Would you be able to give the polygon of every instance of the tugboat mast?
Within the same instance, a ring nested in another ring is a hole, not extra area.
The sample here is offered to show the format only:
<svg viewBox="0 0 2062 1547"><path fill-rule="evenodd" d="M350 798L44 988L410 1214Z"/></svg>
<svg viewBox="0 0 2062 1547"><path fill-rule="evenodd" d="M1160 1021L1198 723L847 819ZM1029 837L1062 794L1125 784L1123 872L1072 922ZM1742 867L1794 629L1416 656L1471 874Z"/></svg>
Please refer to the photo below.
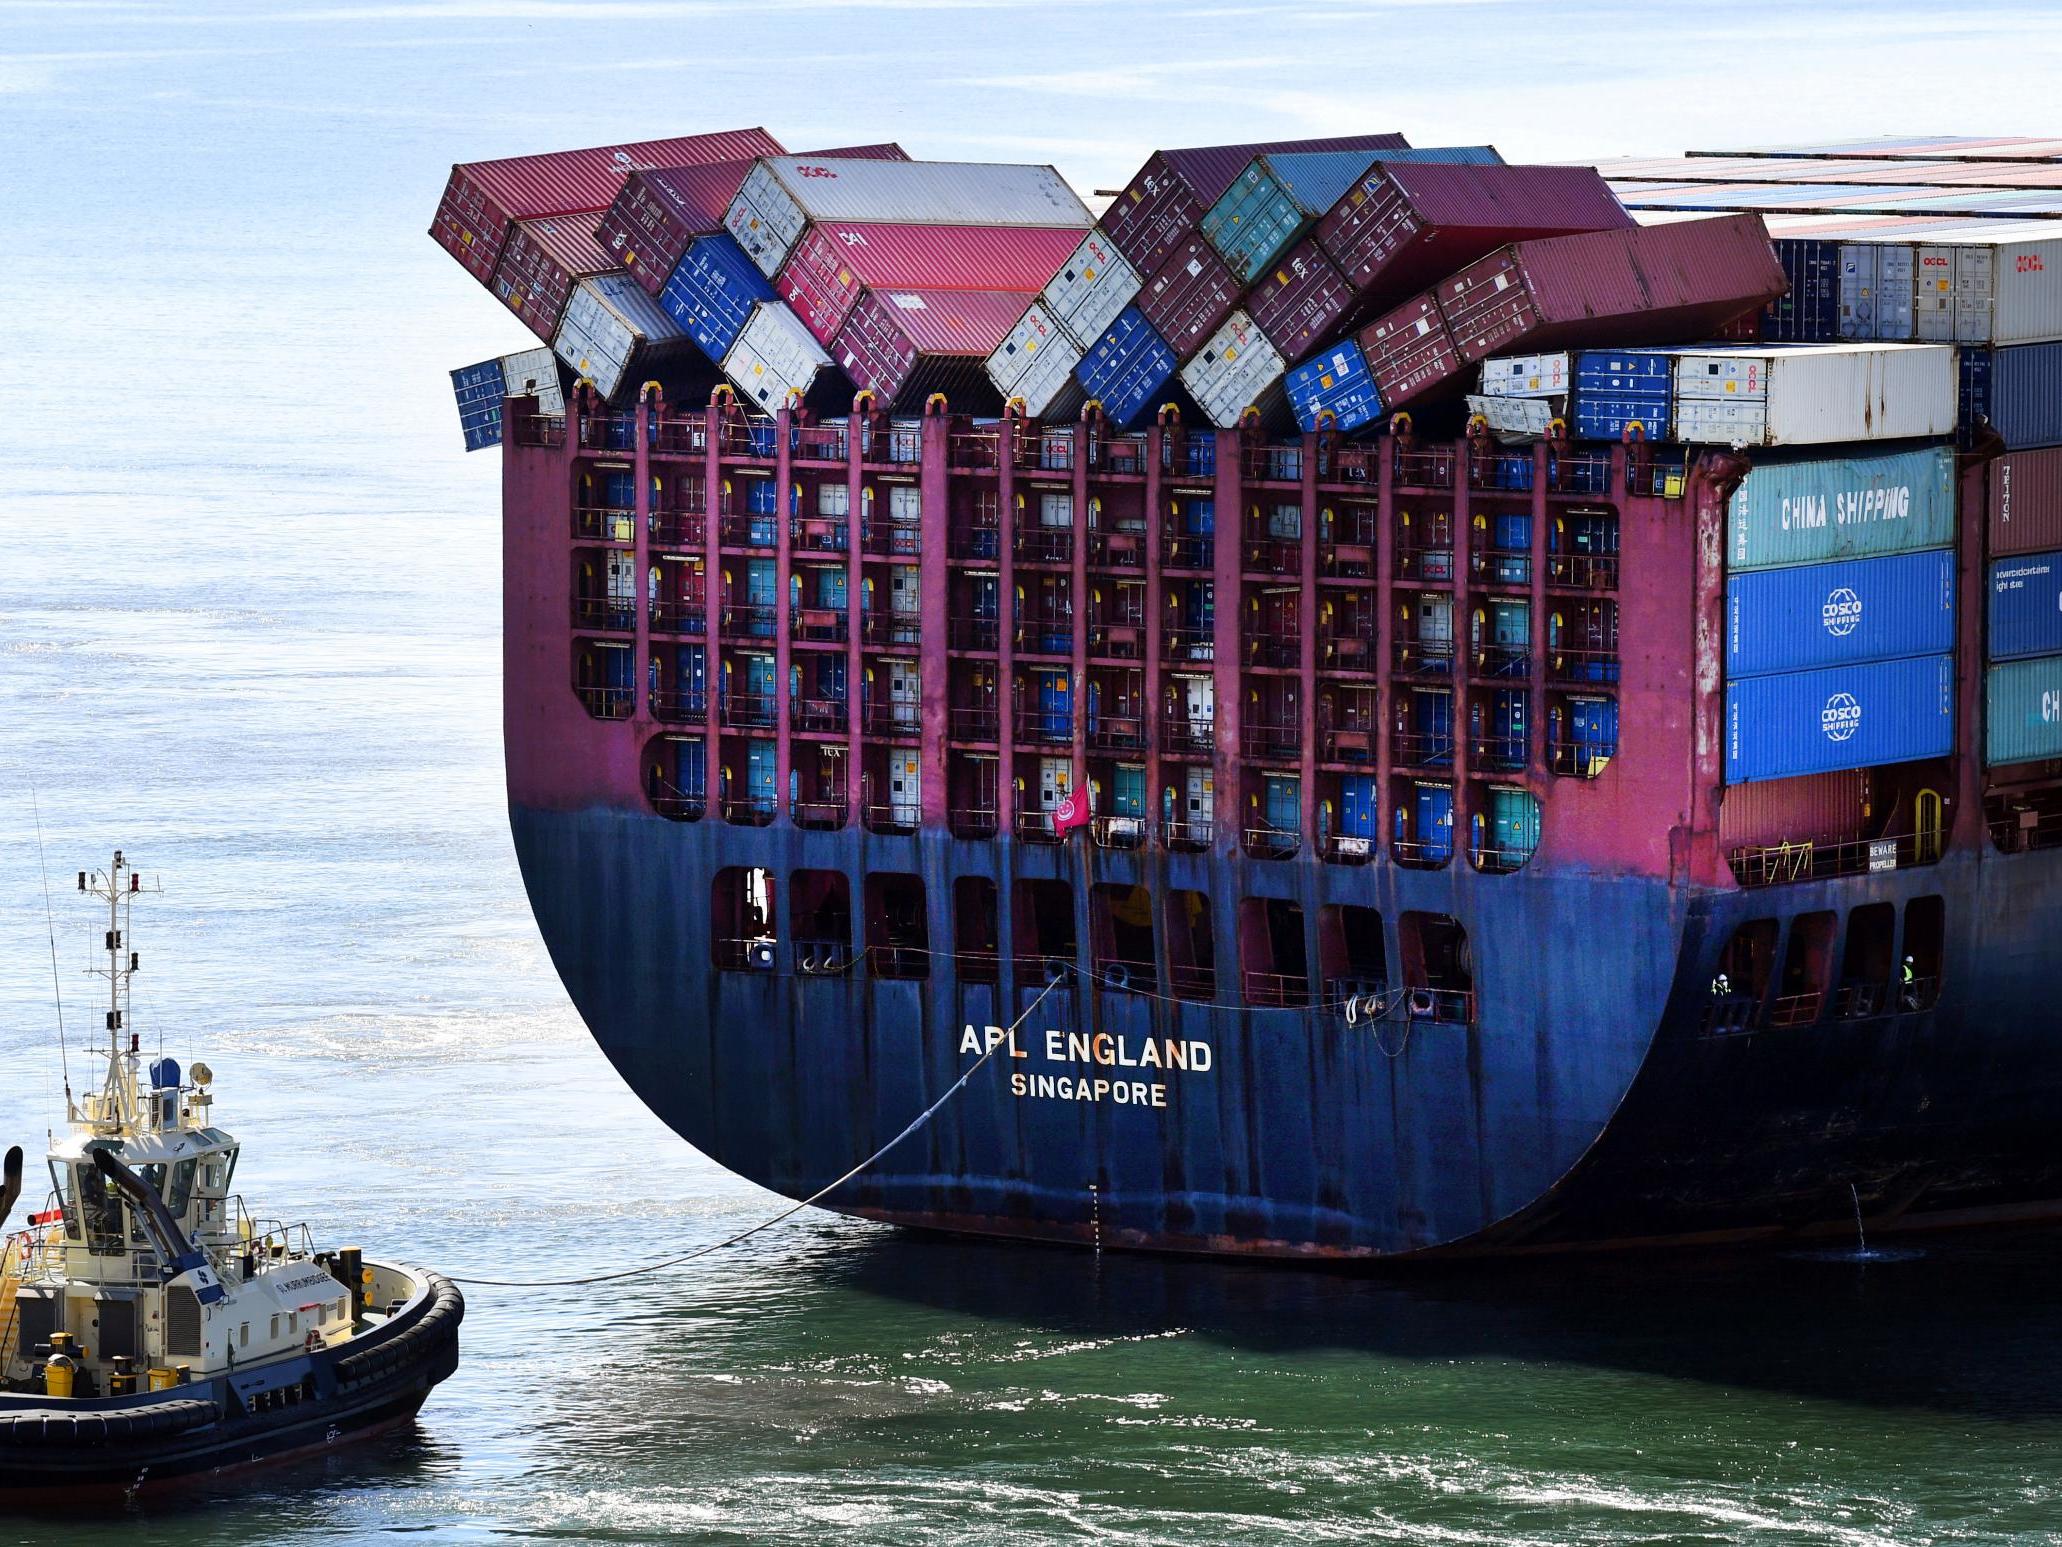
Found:
<svg viewBox="0 0 2062 1547"><path fill-rule="evenodd" d="M89 1124L108 1135L140 1120L136 1074L137 1036L130 1030L125 1046L123 1033L129 1029L132 977L140 968L140 954L127 948L128 930L134 899L144 894L141 877L118 848L107 871L78 871L79 892L107 901L109 912L105 943L107 966L90 970L108 980L109 998L106 1020L108 1065L102 1089L97 1096L88 1095L82 1107L67 1094L68 1114L74 1124Z"/></svg>

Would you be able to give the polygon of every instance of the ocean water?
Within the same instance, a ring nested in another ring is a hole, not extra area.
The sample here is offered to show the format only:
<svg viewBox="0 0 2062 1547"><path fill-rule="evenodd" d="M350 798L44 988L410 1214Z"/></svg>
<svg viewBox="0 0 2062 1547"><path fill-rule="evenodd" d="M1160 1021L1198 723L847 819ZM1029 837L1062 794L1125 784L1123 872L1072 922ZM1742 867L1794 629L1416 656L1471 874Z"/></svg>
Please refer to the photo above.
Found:
<svg viewBox="0 0 2062 1547"><path fill-rule="evenodd" d="M220 1120L246 1143L239 1183L256 1204L344 1241L479 1277L557 1277L610 1269L727 1236L779 1207L671 1137L621 1087L568 1008L531 925L506 834L499 776L496 456L462 456L444 371L524 343L522 331L421 235L451 159L763 119L794 144L901 136L921 152L1055 159L1084 186L1110 185L1156 140L1213 138L1226 106L1193 90L1244 58L1253 134L1320 133L1343 112L1432 141L1497 139L1514 155L1674 145L1606 138L1601 115L1510 119L1485 82L1541 58L1577 72L1590 46L1578 28L1481 35L1485 90L1470 104L1433 82L1317 110L1294 90L1298 40L1255 62L1239 14L1191 19L1186 66L1097 77L1094 61L1153 41L1153 13L1013 7L511 1L163 6L0 4L0 860L0 1142L42 1143L64 1079L90 1080L98 921L69 880L118 845L164 885L136 916L140 1034L217 1069ZM1912 1543L2062 1540L2062 1252L2050 1236L1942 1241L1908 1262L1758 1256L1356 1277L950 1243L811 1213L690 1268L591 1290L473 1290L462 1367L409 1430L328 1459L64 1527L0 1516L0 1542L1219 1543ZM1442 8L1401 9L1382 39L1422 34ZM1891 5L1871 15L1888 48L1912 46ZM60 1057L50 964L52 926L69 1052ZM1804 118L1758 126L1759 138L1840 128ZM1636 88L1662 96L1683 83L1658 66ZM54 893L46 921L35 811Z"/></svg>

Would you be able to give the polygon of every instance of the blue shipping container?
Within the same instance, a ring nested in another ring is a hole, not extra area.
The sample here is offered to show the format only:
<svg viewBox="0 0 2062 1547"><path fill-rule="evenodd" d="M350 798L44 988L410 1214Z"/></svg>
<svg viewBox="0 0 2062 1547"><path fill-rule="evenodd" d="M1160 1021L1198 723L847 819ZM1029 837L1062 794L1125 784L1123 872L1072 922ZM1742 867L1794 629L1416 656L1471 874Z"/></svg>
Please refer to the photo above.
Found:
<svg viewBox="0 0 2062 1547"><path fill-rule="evenodd" d="M1726 685L1726 782L1732 784L1862 768L1949 755L1954 747L1954 675L1951 655L1909 658L1739 679Z"/></svg>
<svg viewBox="0 0 2062 1547"><path fill-rule="evenodd" d="M1674 355L1663 351L1598 351L1583 351L1576 356L1574 372L1574 429L1578 439L1620 441L1631 422L1639 423L1647 440L1660 443L1669 439L1672 423Z"/></svg>
<svg viewBox="0 0 2062 1547"><path fill-rule="evenodd" d="M1312 360L1288 372L1284 381L1299 427L1307 432L1316 431L1320 413L1331 412L1339 432L1351 432L1377 420L1383 411L1378 392L1358 344L1349 339L1332 346Z"/></svg>
<svg viewBox="0 0 2062 1547"><path fill-rule="evenodd" d="M1758 464L1742 481L1729 504L1727 562L1730 571L1814 563L1950 546L1955 536L1954 452L1945 446L1892 454Z"/></svg>
<svg viewBox="0 0 2062 1547"><path fill-rule="evenodd" d="M2005 663L1991 667L1986 675L1986 763L1996 765L2062 758L2062 656L2050 656Z"/></svg>
<svg viewBox="0 0 2062 1547"><path fill-rule="evenodd" d="M658 299L661 308L711 360L720 361L734 345L756 303L778 299L774 290L753 259L728 235L721 233L696 239L672 272Z"/></svg>
<svg viewBox="0 0 2062 1547"><path fill-rule="evenodd" d="M1988 654L1993 661L2062 653L2062 552L2048 552L1993 561L1989 571Z"/></svg>
<svg viewBox="0 0 2062 1547"><path fill-rule="evenodd" d="M1128 306L1105 330L1076 367L1075 376L1089 396L1100 401L1106 418L1119 428L1127 427L1154 407L1156 399L1179 366L1176 356L1136 306Z"/></svg>
<svg viewBox="0 0 2062 1547"><path fill-rule="evenodd" d="M1954 648L1956 562L1952 549L1942 549L1902 555L1746 572L1727 581L1726 671L1730 678L1945 652Z"/></svg>
<svg viewBox="0 0 2062 1547"><path fill-rule="evenodd" d="M1974 444L1980 423L1987 422L1990 414L1990 386L1993 351L1986 347L1965 346L1958 350L1958 367L1957 443L1966 449Z"/></svg>
<svg viewBox="0 0 2062 1547"><path fill-rule="evenodd" d="M1991 352L1989 391L1989 420L2010 450L2062 445L2062 341L1997 348Z"/></svg>
<svg viewBox="0 0 2062 1547"><path fill-rule="evenodd" d="M465 446L467 452L502 444L502 404L505 393L504 373L499 358L451 371L451 375Z"/></svg>

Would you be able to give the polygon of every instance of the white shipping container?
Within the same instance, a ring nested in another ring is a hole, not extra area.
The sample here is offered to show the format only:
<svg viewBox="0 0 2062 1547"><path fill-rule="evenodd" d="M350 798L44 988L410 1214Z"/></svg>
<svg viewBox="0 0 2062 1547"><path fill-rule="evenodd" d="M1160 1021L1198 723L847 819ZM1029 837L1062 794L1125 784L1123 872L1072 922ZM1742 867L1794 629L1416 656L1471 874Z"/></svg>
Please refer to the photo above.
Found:
<svg viewBox="0 0 2062 1547"><path fill-rule="evenodd" d="M1531 397L1469 394L1465 400L1470 417L1480 416L1490 431L1501 439L1527 442L1544 436L1560 412L1559 400Z"/></svg>
<svg viewBox="0 0 2062 1547"><path fill-rule="evenodd" d="M787 405L791 393L806 396L823 371L831 368L831 359L785 302L759 302L733 346L721 363L722 370L746 400L770 414Z"/></svg>
<svg viewBox="0 0 2062 1547"><path fill-rule="evenodd" d="M1220 428L1235 428L1247 406L1266 405L1272 387L1279 387L1287 362L1246 312L1238 309L1181 369L1181 380L1214 425Z"/></svg>
<svg viewBox="0 0 2062 1547"><path fill-rule="evenodd" d="M1841 337L2005 345L2062 340L2062 238L2050 222L2016 223L1997 222L1930 230L1924 243L1896 230L1840 234Z"/></svg>
<svg viewBox="0 0 2062 1547"><path fill-rule="evenodd" d="M1953 433L1956 420L1958 377L1956 350L1945 345L1851 344L1776 346L1744 345L1685 351L1675 361L1676 438L1687 443L1765 446L1806 445L1943 436Z"/></svg>
<svg viewBox="0 0 2062 1547"><path fill-rule="evenodd" d="M1023 399L1025 413L1034 418L1074 416L1085 400L1085 395L1073 373L1084 352L1070 340L1063 336L1041 350L1007 396Z"/></svg>
<svg viewBox="0 0 2062 1547"><path fill-rule="evenodd" d="M500 362L506 396L535 396L540 414L557 415L564 414L565 406L556 357L552 349L540 346L503 357Z"/></svg>
<svg viewBox="0 0 2062 1547"><path fill-rule="evenodd" d="M1091 230L1063 267L1046 286L1040 299L1045 309L1083 349L1092 345L1142 289L1143 279L1100 231Z"/></svg>
<svg viewBox="0 0 2062 1547"><path fill-rule="evenodd" d="M1915 252L1909 243L1885 244L1844 243L1839 250L1839 334L1843 339L1903 342L1914 338L1913 308Z"/></svg>
<svg viewBox="0 0 2062 1547"><path fill-rule="evenodd" d="M1015 395L1017 385L1041 352L1073 353L1066 368L1070 371L1082 353L1040 303L1029 305L1016 325L987 360L985 368L992 383L1005 398Z"/></svg>
<svg viewBox="0 0 2062 1547"><path fill-rule="evenodd" d="M1093 222L1086 208L1053 167L1014 164L862 161L840 158L778 157L761 159L745 179L726 216L726 227L768 276L773 277L809 222L824 221L1039 227L1086 230Z"/></svg>
<svg viewBox="0 0 2062 1547"><path fill-rule="evenodd" d="M553 350L581 376L590 380L604 397L613 398L646 346L684 341L686 336L630 274L617 272L579 280L570 297L553 340Z"/></svg>
<svg viewBox="0 0 2062 1547"><path fill-rule="evenodd" d="M1481 373L1481 393L1486 396L1507 398L1562 397L1569 393L1572 374L1572 356L1568 351L1548 354L1491 358L1483 362Z"/></svg>

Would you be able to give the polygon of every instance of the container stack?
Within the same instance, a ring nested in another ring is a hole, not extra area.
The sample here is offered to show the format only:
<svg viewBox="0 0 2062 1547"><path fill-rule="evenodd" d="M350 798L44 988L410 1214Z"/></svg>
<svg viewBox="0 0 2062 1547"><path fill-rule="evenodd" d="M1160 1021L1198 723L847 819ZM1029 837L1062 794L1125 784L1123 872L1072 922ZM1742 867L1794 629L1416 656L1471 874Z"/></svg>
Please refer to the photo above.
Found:
<svg viewBox="0 0 2062 1547"><path fill-rule="evenodd" d="M1986 761L1993 768L2062 758L2062 448L2003 455L1991 467L1987 524Z"/></svg>

